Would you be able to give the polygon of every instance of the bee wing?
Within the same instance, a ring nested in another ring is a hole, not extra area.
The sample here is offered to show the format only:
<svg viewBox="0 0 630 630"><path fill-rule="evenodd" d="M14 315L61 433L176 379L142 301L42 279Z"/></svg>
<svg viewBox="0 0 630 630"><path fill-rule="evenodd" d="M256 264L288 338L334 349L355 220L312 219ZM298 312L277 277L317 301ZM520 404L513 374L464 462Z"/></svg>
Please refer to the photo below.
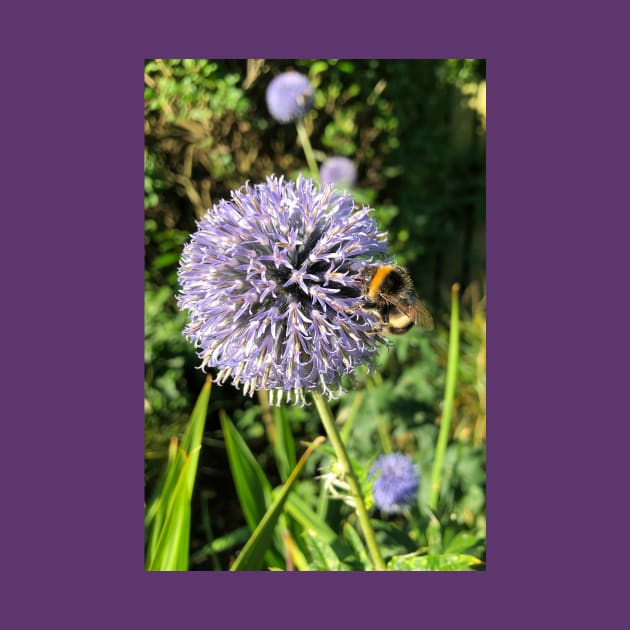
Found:
<svg viewBox="0 0 630 630"><path fill-rule="evenodd" d="M416 318L415 318L417 325L427 330L432 330L434 327L434 322L432 316L426 308L422 304L419 300L416 304Z"/></svg>

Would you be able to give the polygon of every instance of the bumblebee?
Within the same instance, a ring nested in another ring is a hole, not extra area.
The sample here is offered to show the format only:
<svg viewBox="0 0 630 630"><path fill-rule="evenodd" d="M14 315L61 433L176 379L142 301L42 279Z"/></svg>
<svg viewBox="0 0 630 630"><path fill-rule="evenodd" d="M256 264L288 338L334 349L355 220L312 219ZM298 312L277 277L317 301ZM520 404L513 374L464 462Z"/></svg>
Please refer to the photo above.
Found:
<svg viewBox="0 0 630 630"><path fill-rule="evenodd" d="M407 270L397 265L387 264L367 267L362 274L364 284L362 309L375 314L381 322L381 331L387 334L398 335L403 334L410 330L414 323L427 330L433 329L434 325L432 316L419 300L409 274Z"/></svg>

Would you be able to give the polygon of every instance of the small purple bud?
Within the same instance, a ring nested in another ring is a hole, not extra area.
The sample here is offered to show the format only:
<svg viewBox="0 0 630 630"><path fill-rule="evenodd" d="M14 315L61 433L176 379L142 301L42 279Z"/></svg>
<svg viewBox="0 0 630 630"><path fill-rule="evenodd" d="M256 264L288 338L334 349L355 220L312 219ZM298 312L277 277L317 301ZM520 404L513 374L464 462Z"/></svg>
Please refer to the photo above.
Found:
<svg viewBox="0 0 630 630"><path fill-rule="evenodd" d="M269 83L266 93L266 99L269 112L275 120L281 123L290 123L303 117L312 108L314 99L314 92L309 80L306 76L294 71L288 71L277 76Z"/></svg>
<svg viewBox="0 0 630 630"><path fill-rule="evenodd" d="M357 172L355 165L350 159L342 156L338 156L327 159L320 168L320 177L323 185L330 184L336 186L352 188L356 182Z"/></svg>
<svg viewBox="0 0 630 630"><path fill-rule="evenodd" d="M392 453L380 457L373 465L370 470L369 477L371 478L378 474L373 486L373 494L376 505L383 513L393 513L400 512L402 508L415 502L420 480L419 472L409 457L401 453Z"/></svg>

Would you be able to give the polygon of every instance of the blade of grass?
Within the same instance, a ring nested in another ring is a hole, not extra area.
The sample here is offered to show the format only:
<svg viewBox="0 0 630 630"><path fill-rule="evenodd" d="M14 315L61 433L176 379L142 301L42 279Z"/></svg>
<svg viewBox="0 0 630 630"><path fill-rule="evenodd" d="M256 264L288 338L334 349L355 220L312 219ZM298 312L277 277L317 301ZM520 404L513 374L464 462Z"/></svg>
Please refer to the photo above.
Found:
<svg viewBox="0 0 630 630"><path fill-rule="evenodd" d="M280 477L283 482L287 479L291 471L296 466L296 458L295 443L288 419L288 415L286 411L283 407L273 407L273 413L276 439L273 445L274 449L274 453Z"/></svg>
<svg viewBox="0 0 630 630"><path fill-rule="evenodd" d="M185 471L187 471L189 459L184 466L173 491L172 499L167 504L167 511L163 520L163 524L156 542L155 553L147 567L148 571L186 571L188 567L189 537L190 529L190 501L187 496Z"/></svg>
<svg viewBox="0 0 630 630"><path fill-rule="evenodd" d="M283 509L290 491L305 463L315 447L325 440L320 436L311 443L300 459L289 477L275 497L273 502L261 520L230 569L231 571L246 570L259 570L262 566L265 552L270 544L276 523Z"/></svg>
<svg viewBox="0 0 630 630"><path fill-rule="evenodd" d="M224 412L220 412L220 418L232 477L243 513L251 533L255 530L272 501L272 487L264 472L237 429ZM279 532L274 532L273 540L274 544L268 551L267 562L269 566L283 567L284 563L283 556L283 543Z"/></svg>
<svg viewBox="0 0 630 630"><path fill-rule="evenodd" d="M145 515L145 535L148 539L146 554L146 560L151 562L154 557L156 552L157 541L163 526L164 519L167 509L168 497L172 496L173 489L176 483L176 477L178 470L175 463L178 451L178 440L174 436L170 441L168 451L168 455L166 469L163 480L151 501Z"/></svg>
<svg viewBox="0 0 630 630"><path fill-rule="evenodd" d="M250 530L246 525L218 538L215 538L193 553L191 557L191 562L198 563L203 562L208 556L212 556L230 549L245 542L248 538L250 534Z"/></svg>
<svg viewBox="0 0 630 630"><path fill-rule="evenodd" d="M349 522L346 522L343 529L345 538L349 543L357 556L357 558L364 568L364 569L369 571L375 569L370 559L357 531L352 526Z"/></svg>
<svg viewBox="0 0 630 630"><path fill-rule="evenodd" d="M220 419L233 480L246 522L252 532L265 514L267 507L271 501L272 487L265 474L247 445L234 425L223 411L220 415Z"/></svg>
<svg viewBox="0 0 630 630"><path fill-rule="evenodd" d="M197 469L211 388L211 379L208 377L195 404L189 421L185 429L181 444L178 449L176 440L171 441L164 479L146 511L145 522L145 532L148 538L146 557L145 561L147 570L187 570L189 561L188 556L189 550L191 501Z"/></svg>
<svg viewBox="0 0 630 630"><path fill-rule="evenodd" d="M221 567L220 561L216 552L213 548L214 536L210 520L209 505L209 500L208 493L202 491L200 499L201 524L207 540L206 547L209 547L209 553L212 564L213 570L220 571ZM198 562L197 558L194 554L191 558L191 562Z"/></svg>
<svg viewBox="0 0 630 630"><path fill-rule="evenodd" d="M286 512L301 526L307 530L313 530L322 539L327 542L332 542L336 537L335 533L326 522L315 513L303 499L301 499L297 493L293 493L289 497L286 503Z"/></svg>
<svg viewBox="0 0 630 630"><path fill-rule="evenodd" d="M457 379L459 352L459 286L456 282L452 287L452 301L449 340L448 359L443 412L436 447L435 457L431 477L431 491L428 505L433 513L436 509L439 497L444 456L450 430Z"/></svg>
<svg viewBox="0 0 630 630"><path fill-rule="evenodd" d="M308 571L309 567L308 562L290 532L287 529L283 534L283 539L287 556L287 570L292 570L293 565L300 571Z"/></svg>

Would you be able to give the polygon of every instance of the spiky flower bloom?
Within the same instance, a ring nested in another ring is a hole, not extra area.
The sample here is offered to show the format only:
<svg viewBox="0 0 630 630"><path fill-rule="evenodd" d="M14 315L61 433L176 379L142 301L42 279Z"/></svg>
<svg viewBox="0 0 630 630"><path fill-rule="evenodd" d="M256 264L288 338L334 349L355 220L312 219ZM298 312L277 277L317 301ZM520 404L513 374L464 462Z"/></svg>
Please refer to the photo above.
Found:
<svg viewBox="0 0 630 630"><path fill-rule="evenodd" d="M341 156L336 156L326 160L320 168L320 178L323 184L329 184L351 188L355 184L357 173L355 165L349 158Z"/></svg>
<svg viewBox="0 0 630 630"><path fill-rule="evenodd" d="M268 108L273 118L281 123L289 123L300 119L312 108L314 99L314 92L309 80L305 75L294 71L289 71L276 76L269 84L266 91L266 99Z"/></svg>
<svg viewBox="0 0 630 630"><path fill-rule="evenodd" d="M322 190L309 179L299 177L295 182L272 176L263 183L232 191L230 200L221 200L202 219L183 252L178 273L181 291L178 297L179 308L188 310L189 320L184 333L194 344L202 361L201 367L218 367L217 383L223 384L228 378L247 395L259 389L270 390L271 403L279 404L283 397L304 404L304 391L318 391L330 397L341 391L341 378L363 364L370 364L381 338L375 331L375 317L360 308L361 285L360 272L377 254L386 251L385 234L379 233L367 207L357 208L351 197L327 187Z"/></svg>
<svg viewBox="0 0 630 630"><path fill-rule="evenodd" d="M381 511L387 513L401 512L402 508L411 504L415 500L420 481L419 472L409 457L401 453L393 453L381 456L373 465L370 470L369 477L372 478L378 475L374 482L372 490L375 502Z"/></svg>

